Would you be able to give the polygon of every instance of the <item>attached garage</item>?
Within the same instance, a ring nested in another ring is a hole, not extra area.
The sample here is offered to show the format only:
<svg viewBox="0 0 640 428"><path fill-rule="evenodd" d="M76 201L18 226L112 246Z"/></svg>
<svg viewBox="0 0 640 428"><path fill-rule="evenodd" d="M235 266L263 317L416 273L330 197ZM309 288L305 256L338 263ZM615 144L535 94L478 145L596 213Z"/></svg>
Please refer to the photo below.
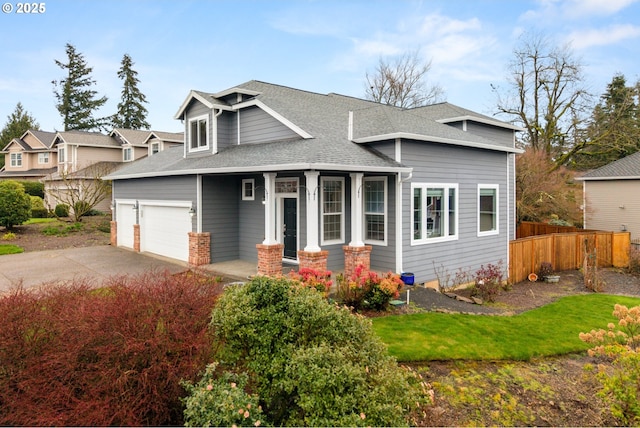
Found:
<svg viewBox="0 0 640 428"><path fill-rule="evenodd" d="M116 207L117 231L117 245L123 247L134 249L134 231L133 227L136 222L135 200L116 200L115 203Z"/></svg>
<svg viewBox="0 0 640 428"><path fill-rule="evenodd" d="M140 219L140 251L148 252L183 261L189 261L189 240L188 233L192 231L192 219L190 214L191 202L172 202L164 201L160 202L144 201L139 201Z"/></svg>

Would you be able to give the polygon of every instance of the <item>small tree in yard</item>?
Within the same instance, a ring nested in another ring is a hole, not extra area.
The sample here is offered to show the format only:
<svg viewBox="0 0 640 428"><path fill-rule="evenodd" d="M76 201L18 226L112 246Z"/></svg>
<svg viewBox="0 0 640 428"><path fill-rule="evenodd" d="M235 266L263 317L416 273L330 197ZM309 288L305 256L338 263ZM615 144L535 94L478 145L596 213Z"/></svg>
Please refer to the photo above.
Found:
<svg viewBox="0 0 640 428"><path fill-rule="evenodd" d="M78 222L94 208L99 203L111 195L111 181L101 179L116 167L113 163L101 162L92 165L80 171L74 173L68 172L61 172L56 175L50 176L48 180L50 184L47 192L53 197L57 204L65 204L71 208L74 221Z"/></svg>
<svg viewBox="0 0 640 428"><path fill-rule="evenodd" d="M0 181L0 225L12 230L13 226L21 224L29 219L31 215L31 198L25 193L24 188L20 183L12 180Z"/></svg>

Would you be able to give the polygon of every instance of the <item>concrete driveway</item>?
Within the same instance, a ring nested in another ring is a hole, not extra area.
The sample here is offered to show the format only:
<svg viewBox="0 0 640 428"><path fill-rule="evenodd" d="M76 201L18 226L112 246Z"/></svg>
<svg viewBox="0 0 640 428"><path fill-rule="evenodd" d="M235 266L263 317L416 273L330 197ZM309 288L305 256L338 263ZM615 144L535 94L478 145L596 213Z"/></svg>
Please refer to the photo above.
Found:
<svg viewBox="0 0 640 428"><path fill-rule="evenodd" d="M72 279L76 277L87 277L100 281L111 276L123 274L135 274L154 269L162 270L167 269L173 273L184 271L187 267L186 263L112 247L108 245L57 250L52 250L6 255L0 256L0 293L5 292L22 281L23 287L32 287L47 282Z"/></svg>

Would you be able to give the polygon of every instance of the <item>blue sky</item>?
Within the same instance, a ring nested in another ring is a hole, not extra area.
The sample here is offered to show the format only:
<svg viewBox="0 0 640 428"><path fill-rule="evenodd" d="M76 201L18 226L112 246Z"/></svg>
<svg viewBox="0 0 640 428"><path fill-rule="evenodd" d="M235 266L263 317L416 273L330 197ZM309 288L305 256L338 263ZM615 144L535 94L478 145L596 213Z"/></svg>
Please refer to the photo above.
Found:
<svg viewBox="0 0 640 428"><path fill-rule="evenodd" d="M51 81L65 76L54 60L66 61L65 43L72 43L92 68L98 94L110 97L100 115L113 114L120 99L121 81L116 77L123 54L130 54L141 82L139 86L148 99L148 120L155 130L182 131L180 122L172 118L191 89L216 92L253 79L321 93L334 92L363 98L366 72L374 69L380 58L417 50L425 61L433 62L428 81L442 86L449 102L487 114L495 114L496 97L490 86L506 87L507 66L519 36L524 32L544 34L555 44L571 43L572 50L584 65L585 82L593 94L600 95L617 72L625 75L629 84L640 80L640 2L636 0L459 0L410 1L400 0L233 1L219 0L167 0L110 1L47 0L43 14L17 14L18 1L8 1L14 11L0 14L0 127L20 101L46 131L62 130L62 121L56 109Z"/></svg>

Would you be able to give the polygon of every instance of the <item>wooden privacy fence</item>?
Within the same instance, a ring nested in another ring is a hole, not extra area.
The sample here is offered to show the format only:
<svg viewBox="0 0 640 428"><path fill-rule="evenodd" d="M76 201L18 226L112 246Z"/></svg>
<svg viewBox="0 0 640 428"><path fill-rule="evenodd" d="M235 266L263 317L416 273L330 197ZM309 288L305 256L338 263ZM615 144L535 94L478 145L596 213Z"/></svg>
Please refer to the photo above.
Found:
<svg viewBox="0 0 640 428"><path fill-rule="evenodd" d="M538 222L531 222L523 221L516 227L516 239L525 238L531 236L548 235L546 234L561 233L586 232L598 232L597 230L583 229L573 226L561 226Z"/></svg>
<svg viewBox="0 0 640 428"><path fill-rule="evenodd" d="M526 280L529 274L538 272L543 261L551 263L553 270L558 271L578 269L583 265L585 254L591 254L595 249L596 259L598 267L627 267L629 262L630 232L582 231L570 233L553 233L548 235L532 236L511 241L509 245L510 256L509 271L509 282L514 283Z"/></svg>

